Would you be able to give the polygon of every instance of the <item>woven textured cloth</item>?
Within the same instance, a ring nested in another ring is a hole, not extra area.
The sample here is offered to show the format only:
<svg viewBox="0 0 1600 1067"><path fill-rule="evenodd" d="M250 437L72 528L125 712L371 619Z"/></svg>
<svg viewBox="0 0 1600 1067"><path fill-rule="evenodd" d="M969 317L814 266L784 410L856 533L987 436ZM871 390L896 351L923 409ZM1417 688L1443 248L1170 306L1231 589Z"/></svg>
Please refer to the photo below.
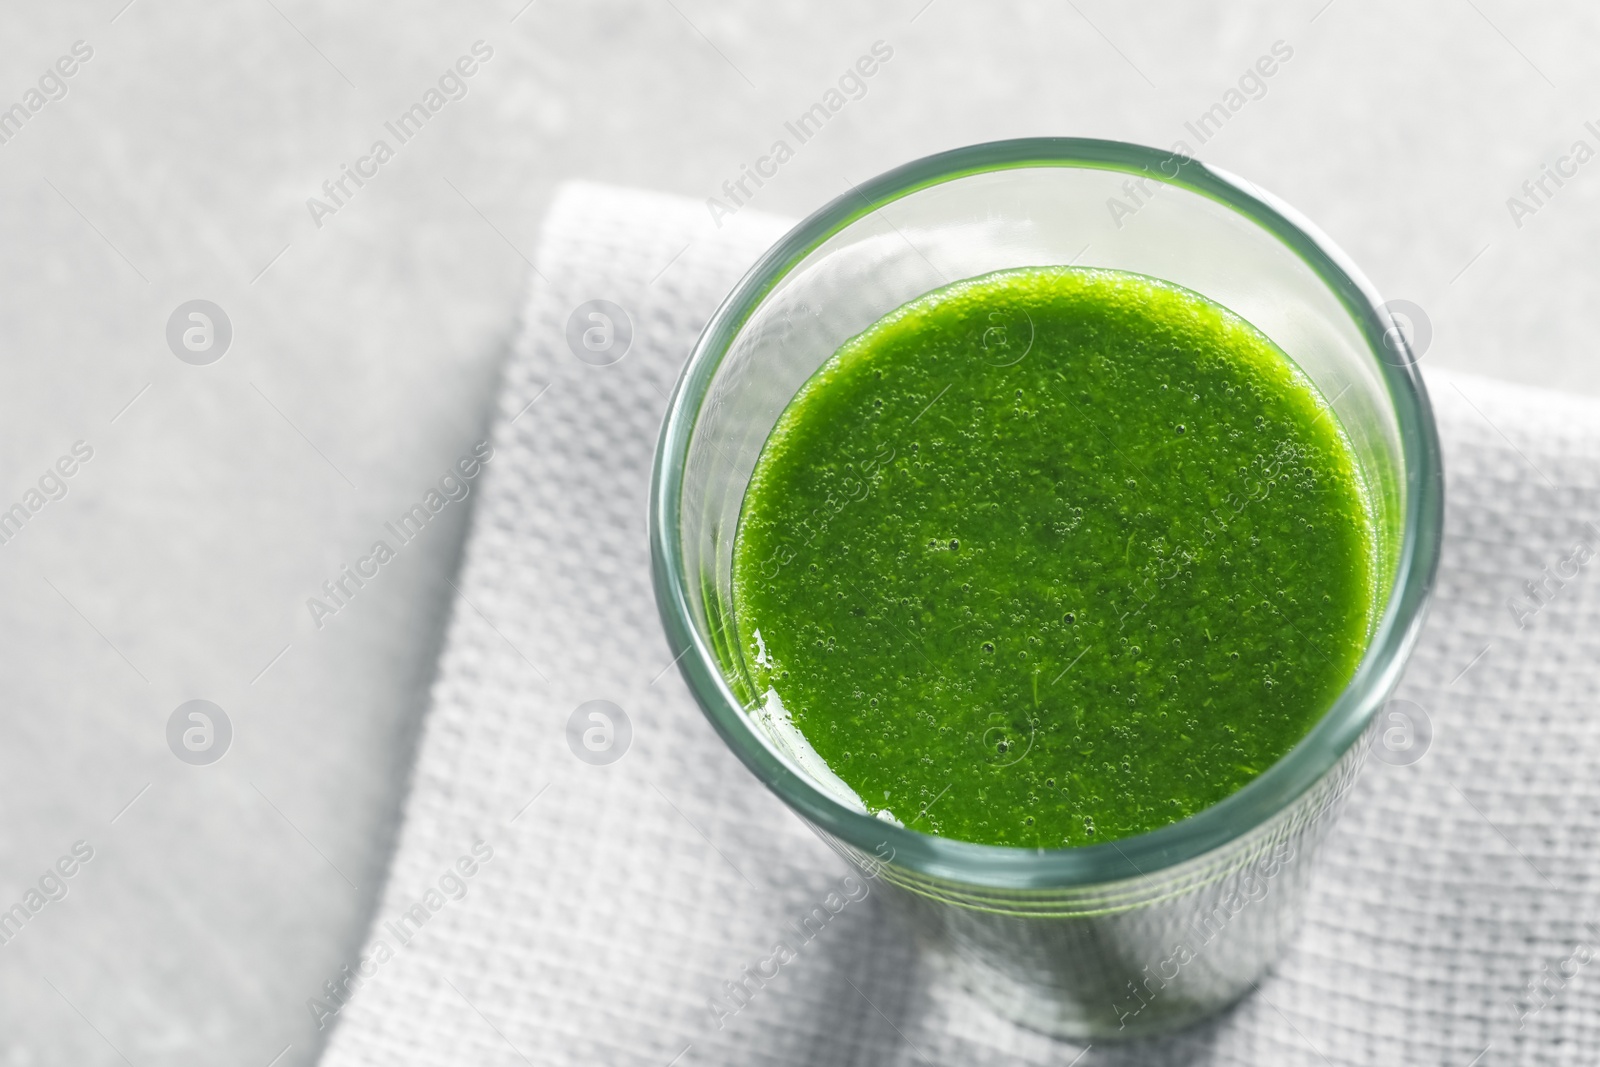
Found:
<svg viewBox="0 0 1600 1067"><path fill-rule="evenodd" d="M577 184L564 189L546 223L525 318L508 365L493 441L388 886L363 954L307 1004L332 1029L325 1064L752 1065L990 1064L1595 1064L1600 1051L1600 962L1593 962L1600 881L1600 717L1600 598L1595 594L1600 513L1600 405L1488 381L1429 372L1447 460L1447 534L1439 584L1424 636L1397 695L1427 716L1408 765L1370 761L1318 868L1301 934L1258 991L1222 1017L1162 1041L1082 1048L1014 1027L968 999L868 895L843 909L738 1011L724 992L848 874L844 864L739 765L703 719L672 664L651 593L645 519L650 462L669 390L697 334L719 300L786 224L745 211L716 228L697 201ZM614 763L581 760L584 703L614 703ZM606 338L581 304L607 299L627 310L632 339Z"/></svg>

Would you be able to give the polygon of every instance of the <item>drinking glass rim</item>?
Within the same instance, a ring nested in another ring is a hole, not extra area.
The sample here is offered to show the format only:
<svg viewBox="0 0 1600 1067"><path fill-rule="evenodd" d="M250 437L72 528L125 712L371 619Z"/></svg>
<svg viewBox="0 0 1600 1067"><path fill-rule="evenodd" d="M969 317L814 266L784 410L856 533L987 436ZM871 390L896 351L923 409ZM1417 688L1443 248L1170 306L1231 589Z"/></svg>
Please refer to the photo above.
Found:
<svg viewBox="0 0 1600 1067"><path fill-rule="evenodd" d="M1378 359L1392 325L1373 286L1329 238L1291 207L1247 181L1182 154L1111 140L1050 137L986 142L922 157L862 183L806 217L761 256L714 312L695 345L669 400L653 465L648 515L653 581L659 612L684 679L714 728L756 777L807 820L868 855L889 853L895 865L938 879L999 890L1086 887L1154 873L1203 855L1271 820L1323 777L1360 738L1402 670L1420 630L1441 551L1444 488L1440 450L1433 415L1416 361L1403 337L1406 359ZM745 321L784 276L835 233L893 201L934 185L978 174L1035 167L1075 167L1122 171L1176 185L1221 203L1259 225L1293 251L1339 299L1371 348L1396 415L1405 467L1406 504L1394 586L1362 660L1346 688L1306 736L1262 774L1228 797L1175 823L1129 837L1086 846L1046 849L980 844L929 835L853 810L819 788L762 739L723 677L715 654L693 626L681 547L682 475L697 418L713 377Z"/></svg>

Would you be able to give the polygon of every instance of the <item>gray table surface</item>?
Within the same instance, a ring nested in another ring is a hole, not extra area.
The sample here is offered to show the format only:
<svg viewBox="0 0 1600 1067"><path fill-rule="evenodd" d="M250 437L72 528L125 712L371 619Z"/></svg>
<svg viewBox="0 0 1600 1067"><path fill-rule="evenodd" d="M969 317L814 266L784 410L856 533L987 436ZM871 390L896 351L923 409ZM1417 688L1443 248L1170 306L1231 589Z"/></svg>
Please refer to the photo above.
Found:
<svg viewBox="0 0 1600 1067"><path fill-rule="evenodd" d="M1078 4L906 0L897 3L483 0L447 5L291 0L108 0L42 5L11 0L0 15L0 109L18 101L80 39L94 52L0 150L0 509L11 506L80 439L94 455L0 552L0 631L8 706L0 742L0 908L10 907L79 839L95 854L0 952L0 1064L310 1064L322 1045L306 1001L358 948L384 874L469 512L454 506L318 630L305 605L482 436L542 212L559 181L580 177L709 197L760 155L877 40L895 51L867 88L752 197L762 210L801 215L863 178L928 151L1015 135L1072 134L1191 146L1203 159L1254 179L1315 218L1387 294L1419 303L1432 321L1431 363L1600 395L1600 366L1589 348L1600 237L1600 161L1531 199L1520 188L1582 140L1600 150L1599 10L1572 2L1529 9L1506 1ZM453 100L318 227L305 201L356 159L478 39L494 50ZM235 736L219 763L190 767L168 749L166 723L178 704L198 697L225 708ZM195 297L220 304L234 328L227 354L207 367L177 360L164 339L169 314ZM1184 131L1280 39L1294 53L1203 147Z"/></svg>

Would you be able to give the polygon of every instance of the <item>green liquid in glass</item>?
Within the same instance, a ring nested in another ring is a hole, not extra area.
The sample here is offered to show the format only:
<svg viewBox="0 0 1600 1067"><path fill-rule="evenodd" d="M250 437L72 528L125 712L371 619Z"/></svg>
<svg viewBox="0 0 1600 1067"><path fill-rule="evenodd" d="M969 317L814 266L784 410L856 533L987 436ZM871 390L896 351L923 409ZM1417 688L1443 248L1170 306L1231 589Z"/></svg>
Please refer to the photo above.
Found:
<svg viewBox="0 0 1600 1067"><path fill-rule="evenodd" d="M1346 686L1365 648L1374 616L1375 526L1349 443L1329 406L1287 356L1247 321L1193 292L1147 277L1109 270L1053 267L1003 271L949 285L895 310L843 345L796 394L766 441L745 497L732 559L734 615L757 688L869 809L921 831L978 843L1051 848L1113 840L1171 824L1232 794L1294 747Z"/></svg>

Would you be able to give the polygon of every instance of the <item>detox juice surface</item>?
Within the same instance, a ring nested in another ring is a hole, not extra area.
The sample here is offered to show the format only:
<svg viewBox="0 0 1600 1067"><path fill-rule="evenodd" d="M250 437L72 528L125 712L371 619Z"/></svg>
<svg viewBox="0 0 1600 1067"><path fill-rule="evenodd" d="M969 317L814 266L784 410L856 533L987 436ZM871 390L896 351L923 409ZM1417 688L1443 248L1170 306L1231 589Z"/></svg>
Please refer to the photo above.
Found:
<svg viewBox="0 0 1600 1067"><path fill-rule="evenodd" d="M845 344L802 387L771 431L746 492L732 560L735 625L769 712L791 723L867 810L925 832L974 842L1049 848L1114 840L1170 824L1229 796L1285 754L1325 712L1353 675L1374 622L1375 525L1349 444L1329 405L1288 357L1250 323L1196 293L1148 277L1103 269L1014 268L956 283L906 303Z"/></svg>

